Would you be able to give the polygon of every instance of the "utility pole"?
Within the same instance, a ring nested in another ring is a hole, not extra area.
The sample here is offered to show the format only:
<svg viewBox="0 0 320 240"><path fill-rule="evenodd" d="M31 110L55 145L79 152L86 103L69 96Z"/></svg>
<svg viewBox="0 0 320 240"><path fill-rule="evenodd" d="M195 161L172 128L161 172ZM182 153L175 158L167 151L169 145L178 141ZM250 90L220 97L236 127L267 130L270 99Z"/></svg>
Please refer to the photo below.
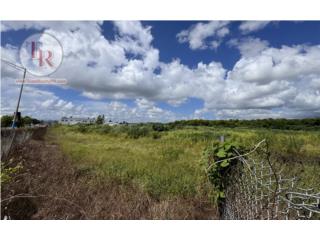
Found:
<svg viewBox="0 0 320 240"><path fill-rule="evenodd" d="M17 119L17 116L19 108L21 98L24 84L26 75L26 68L23 67L15 64L6 60L2 59L0 60L2 61L10 66L23 71L23 77L21 86L20 90L17 104L16 108L16 112L15 110L12 124L12 128L15 128Z"/></svg>

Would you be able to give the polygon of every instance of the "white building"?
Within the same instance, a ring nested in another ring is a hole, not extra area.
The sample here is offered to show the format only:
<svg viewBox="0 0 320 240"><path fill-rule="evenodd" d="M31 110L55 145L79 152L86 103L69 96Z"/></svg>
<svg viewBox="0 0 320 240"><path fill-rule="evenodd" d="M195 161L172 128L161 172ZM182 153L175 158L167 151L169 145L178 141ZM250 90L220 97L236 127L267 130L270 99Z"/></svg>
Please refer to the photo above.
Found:
<svg viewBox="0 0 320 240"><path fill-rule="evenodd" d="M74 117L70 116L72 117L62 117L60 121L61 124L69 125L80 124L80 123L83 124L88 124L95 123L96 118L88 118L90 117L86 118Z"/></svg>

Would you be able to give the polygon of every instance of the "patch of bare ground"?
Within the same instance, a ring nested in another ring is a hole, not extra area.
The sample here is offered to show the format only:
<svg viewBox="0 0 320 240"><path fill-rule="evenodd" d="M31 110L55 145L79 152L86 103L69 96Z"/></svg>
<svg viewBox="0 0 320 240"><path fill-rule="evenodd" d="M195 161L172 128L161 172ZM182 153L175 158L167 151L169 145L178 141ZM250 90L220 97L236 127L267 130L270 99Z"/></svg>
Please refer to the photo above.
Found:
<svg viewBox="0 0 320 240"><path fill-rule="evenodd" d="M9 183L3 184L1 190L1 217L9 216L10 219L216 219L218 215L216 209L208 202L203 199L191 198L193 199L174 198L163 200L157 200L152 198L140 188L129 183L122 183L116 180L107 181L99 179L88 170L80 170L75 167L68 158L64 156L57 145L43 141L32 140L18 148L13 150L6 163L12 166L21 163L23 167L12 179Z"/></svg>

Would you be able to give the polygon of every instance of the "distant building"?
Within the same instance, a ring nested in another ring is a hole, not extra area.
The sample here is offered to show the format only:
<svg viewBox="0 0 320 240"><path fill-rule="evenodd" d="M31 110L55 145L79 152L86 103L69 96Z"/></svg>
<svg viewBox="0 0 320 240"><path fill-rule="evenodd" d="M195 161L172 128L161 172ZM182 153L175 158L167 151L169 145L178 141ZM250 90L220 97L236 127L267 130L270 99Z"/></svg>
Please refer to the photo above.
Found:
<svg viewBox="0 0 320 240"><path fill-rule="evenodd" d="M74 117L70 116L72 117L62 117L60 121L61 124L69 125L80 124L80 123L83 124L90 124L95 123L95 118L88 118L90 117L86 118Z"/></svg>
<svg viewBox="0 0 320 240"><path fill-rule="evenodd" d="M121 125L128 125L128 122L124 121L118 122L114 122L111 120L105 120L104 123L106 125L112 126Z"/></svg>
<svg viewBox="0 0 320 240"><path fill-rule="evenodd" d="M88 118L74 117L70 116L72 117L62 117L59 123L67 125L82 124L93 124L97 121L96 120L95 118ZM103 124L111 126L122 125L127 125L129 124L125 121L119 122L114 122L111 120L109 120L105 119Z"/></svg>

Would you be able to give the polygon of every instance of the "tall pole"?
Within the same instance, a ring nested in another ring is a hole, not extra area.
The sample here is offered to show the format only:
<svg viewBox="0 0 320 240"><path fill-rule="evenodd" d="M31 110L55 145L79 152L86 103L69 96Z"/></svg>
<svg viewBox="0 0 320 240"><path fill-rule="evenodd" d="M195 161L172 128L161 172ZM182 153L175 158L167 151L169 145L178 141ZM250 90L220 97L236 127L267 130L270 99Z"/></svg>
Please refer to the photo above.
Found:
<svg viewBox="0 0 320 240"><path fill-rule="evenodd" d="M7 60L1 58L1 61L18 70L22 70L23 72L23 78L21 86L18 100L15 113L14 114L12 126L12 128L15 128L16 121L17 119L17 115L19 108L21 97L25 80L26 74L27 69L24 67L18 65Z"/></svg>
<svg viewBox="0 0 320 240"><path fill-rule="evenodd" d="M19 108L21 97L23 89L25 79L26 75L26 68L24 68L24 71L23 78L21 86L18 100L15 113L14 114L13 122L12 124L12 128L15 128L16 123L17 119L17 116Z"/></svg>

